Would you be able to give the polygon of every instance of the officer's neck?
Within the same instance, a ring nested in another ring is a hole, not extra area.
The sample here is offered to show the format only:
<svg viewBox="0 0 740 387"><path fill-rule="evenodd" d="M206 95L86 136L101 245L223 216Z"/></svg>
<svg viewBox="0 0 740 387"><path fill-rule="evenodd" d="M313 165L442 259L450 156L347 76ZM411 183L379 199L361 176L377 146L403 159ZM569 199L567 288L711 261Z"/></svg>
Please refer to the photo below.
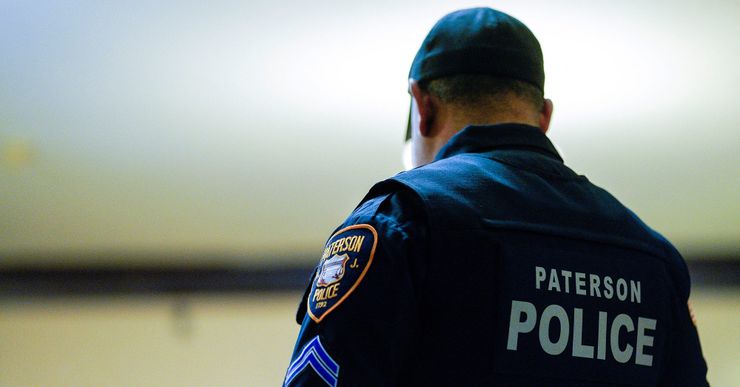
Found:
<svg viewBox="0 0 740 387"><path fill-rule="evenodd" d="M424 138L425 146L428 150L429 157L429 161L433 160L437 154L449 141L456 134L466 127L471 125L484 126L512 123L523 124L538 127L537 116L524 109L512 110L504 112L495 112L478 110L474 111L468 111L448 106L440 106L433 122L429 135Z"/></svg>

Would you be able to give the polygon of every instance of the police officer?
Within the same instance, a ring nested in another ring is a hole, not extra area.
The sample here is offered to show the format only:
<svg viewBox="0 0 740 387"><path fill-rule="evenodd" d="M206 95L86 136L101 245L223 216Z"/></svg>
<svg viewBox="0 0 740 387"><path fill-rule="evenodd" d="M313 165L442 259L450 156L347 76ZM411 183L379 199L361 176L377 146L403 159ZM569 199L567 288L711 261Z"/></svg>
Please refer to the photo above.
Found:
<svg viewBox="0 0 740 387"><path fill-rule="evenodd" d="M705 386L706 368L687 304L690 282L686 264L674 247L605 191L568 168L546 136L553 108L552 101L543 98L544 82L543 60L538 40L523 23L508 15L486 7L456 11L442 18L429 33L415 57L410 72L411 111L409 125L413 164L418 167L376 184L342 225L329 237L296 316L301 328L284 382L285 386L639 386Z"/></svg>

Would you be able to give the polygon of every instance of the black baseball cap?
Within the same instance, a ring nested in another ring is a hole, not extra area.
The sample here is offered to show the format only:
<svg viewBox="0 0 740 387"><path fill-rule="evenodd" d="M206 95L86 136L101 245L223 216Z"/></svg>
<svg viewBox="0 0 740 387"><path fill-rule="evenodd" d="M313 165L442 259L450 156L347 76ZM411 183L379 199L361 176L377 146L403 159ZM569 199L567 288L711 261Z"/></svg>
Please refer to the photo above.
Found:
<svg viewBox="0 0 740 387"><path fill-rule="evenodd" d="M421 83L447 76L461 74L477 74L516 79L529 83L544 91L544 83L545 79L541 47L533 33L521 22L508 14L489 8L471 8L453 12L441 18L429 32L415 56L409 74L409 79ZM411 137L410 110L405 140Z"/></svg>

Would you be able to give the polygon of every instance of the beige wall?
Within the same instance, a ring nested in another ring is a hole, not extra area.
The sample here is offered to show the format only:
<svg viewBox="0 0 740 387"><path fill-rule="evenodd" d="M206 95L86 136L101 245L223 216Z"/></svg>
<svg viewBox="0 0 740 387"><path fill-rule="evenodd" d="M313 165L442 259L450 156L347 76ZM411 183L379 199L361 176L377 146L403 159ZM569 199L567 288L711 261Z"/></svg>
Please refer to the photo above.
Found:
<svg viewBox="0 0 740 387"><path fill-rule="evenodd" d="M298 294L178 297L68 299L22 301L16 300L0 300L0 386L277 386L281 383L298 329L293 320ZM734 386L740 378L740 368L737 360L740 356L740 289L721 292L695 291L692 300L697 317L706 357L710 367L709 381L715 386Z"/></svg>

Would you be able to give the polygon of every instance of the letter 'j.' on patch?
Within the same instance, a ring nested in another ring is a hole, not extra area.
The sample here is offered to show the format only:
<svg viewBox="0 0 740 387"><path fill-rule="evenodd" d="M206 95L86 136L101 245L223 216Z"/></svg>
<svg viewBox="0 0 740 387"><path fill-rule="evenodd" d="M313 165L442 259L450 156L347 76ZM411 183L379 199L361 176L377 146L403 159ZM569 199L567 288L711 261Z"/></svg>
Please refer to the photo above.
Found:
<svg viewBox="0 0 740 387"><path fill-rule="evenodd" d="M372 264L377 243L377 232L372 226L365 224L360 224L344 228L335 233L327 242L307 301L307 310L312 320L319 323L349 297L361 282Z"/></svg>

